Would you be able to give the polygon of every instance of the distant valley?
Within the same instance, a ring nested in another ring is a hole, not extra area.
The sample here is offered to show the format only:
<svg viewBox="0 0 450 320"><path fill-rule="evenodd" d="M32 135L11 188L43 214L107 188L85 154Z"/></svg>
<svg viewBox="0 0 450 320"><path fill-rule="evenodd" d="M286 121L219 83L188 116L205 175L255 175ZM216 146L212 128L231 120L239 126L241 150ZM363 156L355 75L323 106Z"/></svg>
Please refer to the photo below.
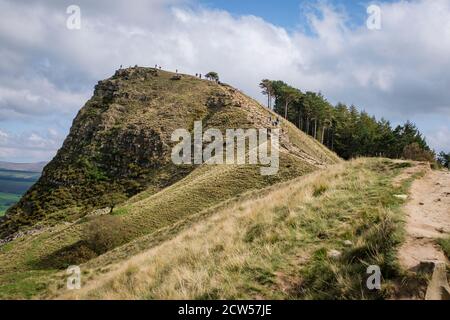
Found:
<svg viewBox="0 0 450 320"><path fill-rule="evenodd" d="M16 163L12 162L0 161L0 169L18 171L31 172L35 173L36 172L42 172L43 169L47 162L24 163Z"/></svg>
<svg viewBox="0 0 450 320"><path fill-rule="evenodd" d="M3 216L8 208L18 202L23 194L39 179L42 170L45 163L13 163L0 161L0 216Z"/></svg>

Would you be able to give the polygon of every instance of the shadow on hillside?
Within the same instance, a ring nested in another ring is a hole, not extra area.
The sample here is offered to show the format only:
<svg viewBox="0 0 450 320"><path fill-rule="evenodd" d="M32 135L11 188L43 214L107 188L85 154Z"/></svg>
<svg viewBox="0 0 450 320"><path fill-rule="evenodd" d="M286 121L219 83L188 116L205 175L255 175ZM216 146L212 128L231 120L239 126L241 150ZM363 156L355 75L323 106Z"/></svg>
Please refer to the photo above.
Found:
<svg viewBox="0 0 450 320"><path fill-rule="evenodd" d="M32 263L33 267L37 269L65 269L72 265L78 265L86 262L98 256L96 252L91 249L88 245L86 241L80 240L74 244L67 246L49 254L36 261Z"/></svg>

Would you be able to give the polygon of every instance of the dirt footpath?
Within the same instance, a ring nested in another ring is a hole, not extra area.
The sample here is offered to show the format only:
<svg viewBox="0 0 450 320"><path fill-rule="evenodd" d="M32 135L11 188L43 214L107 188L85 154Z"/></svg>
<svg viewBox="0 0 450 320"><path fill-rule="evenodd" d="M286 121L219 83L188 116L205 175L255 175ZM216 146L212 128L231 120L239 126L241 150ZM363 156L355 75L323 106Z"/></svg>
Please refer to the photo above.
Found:
<svg viewBox="0 0 450 320"><path fill-rule="evenodd" d="M421 261L428 260L449 262L437 244L435 239L445 237L450 234L450 172L444 171L436 171L428 170L424 177L413 182L410 195L404 209L407 215L406 226L406 240L399 251L399 258L400 262L405 269L411 269L417 266Z"/></svg>

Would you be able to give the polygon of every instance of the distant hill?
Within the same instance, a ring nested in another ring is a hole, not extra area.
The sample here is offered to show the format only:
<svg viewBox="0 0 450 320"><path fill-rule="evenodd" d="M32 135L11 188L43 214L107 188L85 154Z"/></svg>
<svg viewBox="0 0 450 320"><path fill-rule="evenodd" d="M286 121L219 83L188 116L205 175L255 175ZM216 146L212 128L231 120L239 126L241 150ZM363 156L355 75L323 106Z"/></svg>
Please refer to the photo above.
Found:
<svg viewBox="0 0 450 320"><path fill-rule="evenodd" d="M36 172L42 172L43 169L47 162L26 163L16 163L10 162L0 161L0 169L9 170L19 171Z"/></svg>
<svg viewBox="0 0 450 320"><path fill-rule="evenodd" d="M43 169L47 162L27 163L17 163L0 161L0 217L4 215L7 209L9 208L19 201L22 196L39 178Z"/></svg>
<svg viewBox="0 0 450 320"><path fill-rule="evenodd" d="M4 215L5 211L10 207L19 201L21 197L39 178L41 174L40 172L23 171L17 170L12 170L0 168L0 216Z"/></svg>
<svg viewBox="0 0 450 320"><path fill-rule="evenodd" d="M24 193L38 180L40 176L40 172L35 172L12 170L0 169L0 192L4 192L8 193L19 194L20 195Z"/></svg>

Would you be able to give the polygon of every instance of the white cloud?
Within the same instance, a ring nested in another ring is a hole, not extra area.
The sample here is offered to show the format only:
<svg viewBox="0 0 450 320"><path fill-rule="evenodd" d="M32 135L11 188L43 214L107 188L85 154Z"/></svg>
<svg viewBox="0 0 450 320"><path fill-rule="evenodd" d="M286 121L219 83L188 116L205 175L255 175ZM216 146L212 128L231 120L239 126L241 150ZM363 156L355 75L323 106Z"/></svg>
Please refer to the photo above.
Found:
<svg viewBox="0 0 450 320"><path fill-rule="evenodd" d="M395 121L420 120L425 113L450 118L450 0L423 0L382 3L382 30L370 31L363 24L356 28L349 28L344 13L322 3L320 7L321 15L309 15L310 28L314 35L301 31L290 33L255 16L233 16L224 11L209 10L193 5L186 7L183 0L134 1L131 5L126 1L77 1L82 11L82 30L73 32L65 28L66 8L43 1L20 1L0 0L0 11L5 18L0 21L0 53L4 53L4 61L0 61L0 121L21 121L25 119L58 115L62 118L71 118L89 96L96 81L110 76L119 65L153 65L157 63L168 69L192 73L217 70L223 79L255 97L260 98L259 81L263 78L282 79L304 90L320 90L333 102L353 103L378 116L384 116ZM426 123L421 123L421 128L437 137L438 131L430 130ZM435 140L439 147L444 147L445 141Z"/></svg>
<svg viewBox="0 0 450 320"><path fill-rule="evenodd" d="M49 128L48 130L40 132L23 132L19 134L14 134L1 130L0 131L0 160L20 162L25 162L29 161L38 162L47 160L52 157L60 146L64 137L60 132L53 128Z"/></svg>
<svg viewBox="0 0 450 320"><path fill-rule="evenodd" d="M9 136L7 133L0 130L0 142L2 142L2 143L6 141L6 140Z"/></svg>
<svg viewBox="0 0 450 320"><path fill-rule="evenodd" d="M63 88L59 88L44 77L33 77L31 78L18 78L8 82L0 83L0 121L6 119L17 118L29 115L36 117L40 117L57 114L68 116L72 116L80 107L80 103L88 98L89 94L74 92Z"/></svg>

